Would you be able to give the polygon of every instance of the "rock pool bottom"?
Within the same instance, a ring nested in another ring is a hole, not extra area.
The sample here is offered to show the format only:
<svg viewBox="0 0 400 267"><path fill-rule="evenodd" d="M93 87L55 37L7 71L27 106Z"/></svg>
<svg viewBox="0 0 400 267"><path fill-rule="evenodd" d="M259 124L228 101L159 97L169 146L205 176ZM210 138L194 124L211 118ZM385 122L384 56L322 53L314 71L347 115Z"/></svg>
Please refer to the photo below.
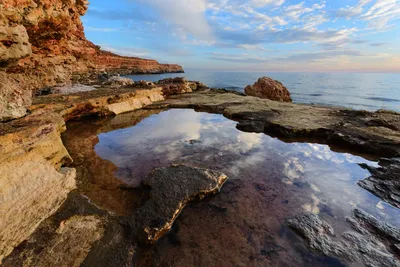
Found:
<svg viewBox="0 0 400 267"><path fill-rule="evenodd" d="M191 204L186 207L168 234L153 246L137 246L132 254L134 266L339 266L348 265L361 266L366 263L363 258L342 257L337 253L313 251L302 238L288 226L288 220L307 213L312 213L331 225L336 235L331 238L340 242L343 233L355 230L346 219L353 217L354 208L358 208L396 227L400 227L400 211L382 201L357 185L358 181L369 176L369 172L357 164L364 163L373 166L377 163L350 154L333 152L328 146L308 143L286 143L263 134L244 133L236 129L236 123L221 116L182 109L172 110L142 110L110 118L70 122L63 138L65 144L75 162L73 166L78 170L78 191L89 199L91 203L115 217L131 216L149 198L148 193L140 187L141 182L153 169L178 164L182 164L215 170L226 174L229 178L219 194ZM391 248L384 241L382 251L391 257L395 267L398 263ZM89 254L86 265L100 264Z"/></svg>

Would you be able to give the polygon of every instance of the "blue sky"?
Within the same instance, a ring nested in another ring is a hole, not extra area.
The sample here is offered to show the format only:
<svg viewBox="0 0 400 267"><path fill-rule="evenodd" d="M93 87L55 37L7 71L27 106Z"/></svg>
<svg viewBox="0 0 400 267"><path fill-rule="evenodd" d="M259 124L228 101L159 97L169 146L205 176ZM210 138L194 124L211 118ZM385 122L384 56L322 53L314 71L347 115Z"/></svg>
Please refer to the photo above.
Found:
<svg viewBox="0 0 400 267"><path fill-rule="evenodd" d="M329 0L323 1L265 0L116 0L111 1L91 0L88 12L83 18L87 38L105 49L122 55L152 58L165 63L176 63L188 68L220 70L257 71L400 71L400 0Z"/></svg>

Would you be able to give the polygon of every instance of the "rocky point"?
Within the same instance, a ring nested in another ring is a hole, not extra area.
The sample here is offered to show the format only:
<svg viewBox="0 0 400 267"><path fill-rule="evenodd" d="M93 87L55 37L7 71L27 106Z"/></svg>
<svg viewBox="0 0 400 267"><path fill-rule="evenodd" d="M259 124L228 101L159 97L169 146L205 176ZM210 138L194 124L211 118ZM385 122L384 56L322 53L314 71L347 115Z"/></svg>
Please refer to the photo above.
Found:
<svg viewBox="0 0 400 267"><path fill-rule="evenodd" d="M101 50L99 46L92 43L85 38L81 17L86 13L89 2L85 0L68 0L64 1L56 0L33 1L29 0L5 0L0 2L0 81L0 121L4 121L25 116L27 107L31 104L31 94L38 89L79 80L87 80L87 78L103 72L126 74L139 73L152 73L183 72L182 67L172 64L160 64L154 60L125 57Z"/></svg>

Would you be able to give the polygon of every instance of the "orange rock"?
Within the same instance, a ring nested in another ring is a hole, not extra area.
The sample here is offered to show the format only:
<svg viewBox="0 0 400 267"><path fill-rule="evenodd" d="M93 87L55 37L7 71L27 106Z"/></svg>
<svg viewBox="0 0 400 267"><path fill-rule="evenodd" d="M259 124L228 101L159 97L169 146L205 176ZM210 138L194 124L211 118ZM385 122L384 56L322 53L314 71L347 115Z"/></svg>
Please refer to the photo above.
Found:
<svg viewBox="0 0 400 267"><path fill-rule="evenodd" d="M291 98L290 93L286 87L280 82L267 77L262 77L252 86L248 85L245 89L245 93L248 95L282 102L292 102Z"/></svg>
<svg viewBox="0 0 400 267"><path fill-rule="evenodd" d="M3 92L4 88L0 87L0 121L21 117L25 115L31 92L42 88L72 81L76 76L80 77L92 73L106 71L112 73L128 74L137 73L150 73L183 72L182 66L167 64L161 64L154 60L124 57L100 50L100 47L92 43L85 38L83 25L80 17L86 13L88 6L88 0L45 0L41 1L21 0L2 0L0 4L0 77L5 81L12 83L18 87L18 92L11 91ZM17 95L21 95L21 99L18 99Z"/></svg>

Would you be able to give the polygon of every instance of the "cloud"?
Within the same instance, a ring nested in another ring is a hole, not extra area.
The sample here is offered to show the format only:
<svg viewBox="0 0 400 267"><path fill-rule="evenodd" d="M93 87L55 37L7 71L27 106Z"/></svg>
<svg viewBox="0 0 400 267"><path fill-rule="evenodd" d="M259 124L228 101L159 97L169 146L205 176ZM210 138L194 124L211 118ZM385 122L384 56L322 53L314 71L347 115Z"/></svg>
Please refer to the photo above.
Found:
<svg viewBox="0 0 400 267"><path fill-rule="evenodd" d="M370 0L359 0L358 5L344 8L340 8L336 13L336 16L348 19L357 18L368 22L370 28L379 29L383 29L388 28L389 24L400 19L400 5L398 0L378 0L374 1Z"/></svg>
<svg viewBox="0 0 400 267"><path fill-rule="evenodd" d="M215 60L231 62L242 63L293 63L301 63L316 62L324 60L334 59L345 56L350 57L359 57L364 55L357 50L352 50L340 49L338 50L325 50L314 52L308 52L293 54L288 56L278 57L264 57L257 55L245 54L233 54L214 52L208 53L209 58Z"/></svg>
<svg viewBox="0 0 400 267"><path fill-rule="evenodd" d="M379 47L387 45L387 43L372 43L368 45L375 47Z"/></svg>
<svg viewBox="0 0 400 267"><path fill-rule="evenodd" d="M400 3L396 0L377 0L375 4L373 4L367 12L360 17L369 22L370 27L378 29L383 29L387 27L389 23L396 21L400 19Z"/></svg>
<svg viewBox="0 0 400 267"><path fill-rule="evenodd" d="M255 7L263 7L267 5L282 6L280 5L284 4L285 0L254 0L250 1L250 4Z"/></svg>
<svg viewBox="0 0 400 267"><path fill-rule="evenodd" d="M167 22L172 24L184 30L196 38L203 40L212 40L213 38L212 28L210 26L207 20L205 15L207 4L207 0L194 0L190 1L186 0L137 0L143 3L149 5L157 10L160 16L164 18Z"/></svg>
<svg viewBox="0 0 400 267"><path fill-rule="evenodd" d="M371 0L359 0L358 4L355 6L343 8L341 8L337 11L336 12L336 16L339 17L343 17L349 19L358 16L363 13L364 7L364 6L371 2Z"/></svg>

